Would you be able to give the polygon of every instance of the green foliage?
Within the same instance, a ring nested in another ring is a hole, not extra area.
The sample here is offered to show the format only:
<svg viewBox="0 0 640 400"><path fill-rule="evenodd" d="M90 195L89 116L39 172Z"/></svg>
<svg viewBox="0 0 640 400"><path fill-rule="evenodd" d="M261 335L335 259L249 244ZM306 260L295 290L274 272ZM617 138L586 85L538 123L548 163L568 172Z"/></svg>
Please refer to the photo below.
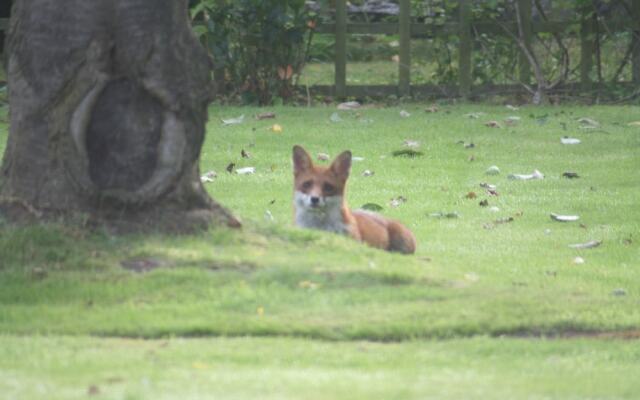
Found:
<svg viewBox="0 0 640 400"><path fill-rule="evenodd" d="M307 43L311 38L315 15L306 9L303 0L201 0L192 5L191 14L194 21L194 30L206 46L213 58L219 87L223 91L230 89L233 94L239 94L245 103L270 104L276 96L287 100L292 94L292 87L306 60Z"/></svg>

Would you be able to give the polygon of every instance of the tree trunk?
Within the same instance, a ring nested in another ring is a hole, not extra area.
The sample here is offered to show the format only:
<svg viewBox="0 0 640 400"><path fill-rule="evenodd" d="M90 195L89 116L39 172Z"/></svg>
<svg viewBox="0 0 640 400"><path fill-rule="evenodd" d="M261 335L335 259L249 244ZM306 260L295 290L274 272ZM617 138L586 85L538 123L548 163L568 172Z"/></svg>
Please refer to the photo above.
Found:
<svg viewBox="0 0 640 400"><path fill-rule="evenodd" d="M239 227L239 221L209 197L200 182L198 160L204 137L207 108L211 94L210 60L190 29L185 0L16 0L13 9L8 38L8 70L10 114L10 132L0 175L0 207L11 217L19 214L54 215L79 212L95 220L132 228L165 228L182 230L213 221Z"/></svg>

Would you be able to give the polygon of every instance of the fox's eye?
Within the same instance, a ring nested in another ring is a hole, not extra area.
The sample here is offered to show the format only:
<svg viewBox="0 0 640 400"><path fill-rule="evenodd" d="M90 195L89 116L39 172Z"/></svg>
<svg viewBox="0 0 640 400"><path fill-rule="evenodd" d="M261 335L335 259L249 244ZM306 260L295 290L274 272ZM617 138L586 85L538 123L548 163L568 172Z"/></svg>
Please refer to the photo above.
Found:
<svg viewBox="0 0 640 400"><path fill-rule="evenodd" d="M305 181L302 185L303 190L307 190L311 188L313 184L313 181L311 180L307 180L309 181Z"/></svg>
<svg viewBox="0 0 640 400"><path fill-rule="evenodd" d="M323 186L323 192L330 194L334 193L336 189L335 186L332 185L328 183L325 183Z"/></svg>

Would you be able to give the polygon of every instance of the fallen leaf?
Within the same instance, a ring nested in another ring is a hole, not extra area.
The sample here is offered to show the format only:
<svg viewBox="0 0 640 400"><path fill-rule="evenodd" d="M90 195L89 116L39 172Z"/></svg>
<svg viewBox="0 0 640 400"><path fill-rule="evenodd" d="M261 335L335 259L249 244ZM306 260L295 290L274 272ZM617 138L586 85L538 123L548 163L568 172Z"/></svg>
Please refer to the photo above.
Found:
<svg viewBox="0 0 640 400"><path fill-rule="evenodd" d="M571 215L561 215L553 213L551 213L550 216L552 220L560 222L571 222L579 220L579 216Z"/></svg>
<svg viewBox="0 0 640 400"><path fill-rule="evenodd" d="M282 126L278 124L274 124L273 126L272 124L271 130L275 133L281 133L283 130Z"/></svg>
<svg viewBox="0 0 640 400"><path fill-rule="evenodd" d="M364 210L375 211L379 211L383 210L383 207L378 204L374 203L367 203L363 205L360 208Z"/></svg>
<svg viewBox="0 0 640 400"><path fill-rule="evenodd" d="M504 123L505 121L505 124L512 126L517 124L521 119L520 117L516 116L510 116L506 118L505 117Z"/></svg>
<svg viewBox="0 0 640 400"><path fill-rule="evenodd" d="M274 218L270 210L265 210L264 216L266 220L271 222L274 221Z"/></svg>
<svg viewBox="0 0 640 400"><path fill-rule="evenodd" d="M547 112L547 114L537 115L537 116L532 113L532 114L529 115L530 118L535 119L535 121L538 125L542 125L546 124L549 116Z"/></svg>
<svg viewBox="0 0 640 400"><path fill-rule="evenodd" d="M90 396L95 396L100 394L100 390L99 390L98 386L94 385L90 385L87 390L87 394Z"/></svg>
<svg viewBox="0 0 640 400"><path fill-rule="evenodd" d="M601 245L603 241L593 240L592 240L584 243L571 244L567 246L575 249L588 249L597 247Z"/></svg>
<svg viewBox="0 0 640 400"><path fill-rule="evenodd" d="M402 196L398 196L397 198L392 198L390 201L390 206L394 208L396 208L402 204L407 202L407 200L406 198Z"/></svg>
<svg viewBox="0 0 640 400"><path fill-rule="evenodd" d="M303 281L301 281L298 283L298 287L301 288L305 289L314 290L318 288L319 286L320 285L316 283L311 281L305 280Z"/></svg>
<svg viewBox="0 0 640 400"><path fill-rule="evenodd" d="M472 112L474 113L470 113L463 115L466 117L472 119L479 119L481 115L482 116L487 114L483 112Z"/></svg>
<svg viewBox="0 0 640 400"><path fill-rule="evenodd" d="M584 264L585 262L585 261L582 257L576 256L572 261L573 264Z"/></svg>
<svg viewBox="0 0 640 400"><path fill-rule="evenodd" d="M209 368L209 367L206 363L198 362L194 362L192 365L193 368L195 369L199 369L201 370Z"/></svg>
<svg viewBox="0 0 640 400"><path fill-rule="evenodd" d="M412 158L416 157L423 156L423 152L418 151L411 149L404 149L400 150L397 150L391 153L395 157L405 157Z"/></svg>
<svg viewBox="0 0 640 400"><path fill-rule="evenodd" d="M437 212L429 214L430 217L438 218L442 218L453 219L459 218L460 215L455 211L451 212Z"/></svg>
<svg viewBox="0 0 640 400"><path fill-rule="evenodd" d="M121 267L127 270L139 273L147 272L161 267L165 267L169 265L166 261L154 258L134 258L132 259L124 260L120 262Z"/></svg>
<svg viewBox="0 0 640 400"><path fill-rule="evenodd" d="M476 193L471 191L472 192L468 192L464 197L468 199L474 199L478 196L477 195Z"/></svg>
<svg viewBox="0 0 640 400"><path fill-rule="evenodd" d="M611 293L612 295L617 296L625 296L627 293L625 289L621 288L615 288Z"/></svg>
<svg viewBox="0 0 640 400"><path fill-rule="evenodd" d="M493 120L489 121L488 120L485 124L485 126L493 128L501 128L501 124L497 121Z"/></svg>
<svg viewBox="0 0 640 400"><path fill-rule="evenodd" d="M374 172L370 170L367 170L363 171L362 175L365 177L369 177L374 175Z"/></svg>
<svg viewBox="0 0 640 400"><path fill-rule="evenodd" d="M407 139L406 138L403 142L403 145L410 148L419 148L420 146L420 142L418 141Z"/></svg>
<svg viewBox="0 0 640 400"><path fill-rule="evenodd" d="M328 154L324 153L318 153L317 156L317 160L320 161L328 161L330 160L330 156Z"/></svg>
<svg viewBox="0 0 640 400"><path fill-rule="evenodd" d="M246 152L243 148L241 151L241 157L244 158L250 158L251 156L252 155L248 152Z"/></svg>
<svg viewBox="0 0 640 400"><path fill-rule="evenodd" d="M581 142L580 140L576 138L571 138L566 136L561 138L561 143L567 145L571 145L580 144Z"/></svg>
<svg viewBox="0 0 640 400"><path fill-rule="evenodd" d="M426 112L431 113L435 113L439 111L438 107L436 105L432 105L432 106L426 108L425 111Z"/></svg>
<svg viewBox="0 0 640 400"><path fill-rule="evenodd" d="M588 129L592 129L596 128L600 126L599 122L593 119L585 117L582 117L577 120L582 127Z"/></svg>
<svg viewBox="0 0 640 400"><path fill-rule="evenodd" d="M535 180L544 179L544 175L539 171L537 170L533 170L535 171L531 174L512 174L508 175L508 179L517 180Z"/></svg>
<svg viewBox="0 0 640 400"><path fill-rule="evenodd" d="M566 178L571 179L579 178L579 175L575 172L565 172L561 175Z"/></svg>
<svg viewBox="0 0 640 400"><path fill-rule="evenodd" d="M350 102L345 102L338 104L337 109L340 110L352 110L357 109L361 107L360 103L356 101L348 101Z"/></svg>
<svg viewBox="0 0 640 400"><path fill-rule="evenodd" d="M205 183L212 182L213 182L216 177L217 177L217 173L214 171L209 171L207 172L201 176L201 181Z"/></svg>
<svg viewBox="0 0 640 400"><path fill-rule="evenodd" d="M255 172L255 167L246 167L242 168L236 169L236 174L241 175L250 174L254 174Z"/></svg>
<svg viewBox="0 0 640 400"><path fill-rule="evenodd" d="M276 118L276 114L272 112L266 112L255 115L257 116L254 117L259 120L269 119L273 119Z"/></svg>
<svg viewBox="0 0 640 400"><path fill-rule="evenodd" d="M235 167L235 163L232 162L231 164L230 162L226 168L226 171L230 173L232 173Z"/></svg>
<svg viewBox="0 0 640 400"><path fill-rule="evenodd" d="M230 125L239 124L243 123L245 116L244 114L239 117L235 118L223 119L221 120L223 125Z"/></svg>
<svg viewBox="0 0 640 400"><path fill-rule="evenodd" d="M399 113L401 117L406 118L410 117L411 114L405 110L401 110Z"/></svg>

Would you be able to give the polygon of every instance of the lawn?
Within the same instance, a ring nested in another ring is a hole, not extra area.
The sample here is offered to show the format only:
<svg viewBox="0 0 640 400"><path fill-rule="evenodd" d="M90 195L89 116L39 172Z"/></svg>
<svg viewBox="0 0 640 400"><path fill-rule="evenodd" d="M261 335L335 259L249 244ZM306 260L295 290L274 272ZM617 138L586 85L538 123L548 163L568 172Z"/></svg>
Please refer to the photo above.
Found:
<svg viewBox="0 0 640 400"><path fill-rule="evenodd" d="M393 108L366 107L357 111L339 111L339 122L332 121L336 106L311 108L275 107L276 120L254 120L253 115L266 110L253 108L211 107L208 134L201 157L201 172L216 171L217 178L205 187L244 221L243 230L215 229L196 235L173 237L161 235L116 237L102 231L89 233L77 226L47 225L17 228L0 223L0 398L80 398L93 393L99 398L436 398L636 398L639 391L640 337L640 209L636 203L640 195L640 127L628 123L640 120L639 106L522 108L515 111L502 106L442 105L437 113L424 113L424 105L411 104ZM322 151L333 156L347 148L363 160L354 163L347 199L354 208L370 202L382 206L382 213L405 222L416 234L419 247L415 256L391 255L331 234L292 228L291 145L303 144L314 155ZM419 157L393 157L407 139L420 142ZM510 173L529 174L536 169L546 175L543 180L521 181L506 178ZM225 172L229 163L256 168L255 174L241 175ZM6 108L0 108L0 150L7 137ZM579 215L579 221L563 223L551 220L550 213ZM141 274L123 268L143 264L159 267ZM244 123L222 127L220 120L244 115ZM574 249L568 245L601 240L596 248ZM580 145L562 145L562 136L578 137ZM479 183L494 184L498 195L489 194ZM598 122L597 128L578 122L584 116ZM500 175L484 174L492 164L500 167ZM503 121L510 115L522 118L512 126ZM407 200L394 208L389 201L400 196ZM561 176L568 171L579 173L576 180ZM487 121L499 121L499 128L486 127ZM270 130L273 124L281 124L282 132ZM251 158L241 158L243 148Z"/></svg>

